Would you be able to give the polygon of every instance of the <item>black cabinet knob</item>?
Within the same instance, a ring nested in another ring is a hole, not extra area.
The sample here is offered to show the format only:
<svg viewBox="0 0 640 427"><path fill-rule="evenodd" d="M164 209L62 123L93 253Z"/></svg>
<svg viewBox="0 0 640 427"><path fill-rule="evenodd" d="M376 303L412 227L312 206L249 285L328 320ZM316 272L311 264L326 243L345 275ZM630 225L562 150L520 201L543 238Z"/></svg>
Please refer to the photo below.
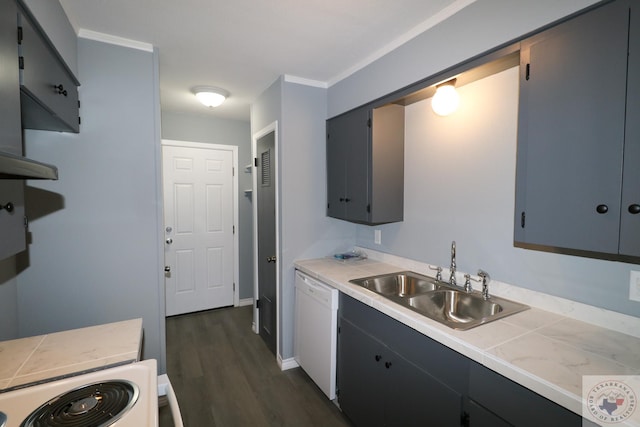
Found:
<svg viewBox="0 0 640 427"><path fill-rule="evenodd" d="M638 204L630 204L628 208L628 212L635 215L636 214L640 213L640 205Z"/></svg>
<svg viewBox="0 0 640 427"><path fill-rule="evenodd" d="M608 206L604 204L601 204L596 207L596 212L600 214L604 214L608 212Z"/></svg>
<svg viewBox="0 0 640 427"><path fill-rule="evenodd" d="M57 85L54 85L54 89L56 89L58 94L60 94L66 97L68 94L66 90L65 90L63 85L61 84Z"/></svg>
<svg viewBox="0 0 640 427"><path fill-rule="evenodd" d="M4 210L3 209L10 213L12 213L14 209L14 206L12 202L9 202L4 205L0 204L0 210Z"/></svg>
<svg viewBox="0 0 640 427"><path fill-rule="evenodd" d="M381 355L375 355L375 358L376 362L379 362L381 359L382 358Z"/></svg>
<svg viewBox="0 0 640 427"><path fill-rule="evenodd" d="M387 362L386 361L385 366L388 370L392 365L392 363L390 362Z"/></svg>

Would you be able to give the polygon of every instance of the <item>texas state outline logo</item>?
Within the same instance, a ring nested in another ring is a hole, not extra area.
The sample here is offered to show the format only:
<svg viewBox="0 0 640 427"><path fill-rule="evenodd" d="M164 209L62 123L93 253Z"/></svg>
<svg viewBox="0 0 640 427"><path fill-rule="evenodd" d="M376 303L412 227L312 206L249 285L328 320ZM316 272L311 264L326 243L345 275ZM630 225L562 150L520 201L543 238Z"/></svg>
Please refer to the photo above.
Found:
<svg viewBox="0 0 640 427"><path fill-rule="evenodd" d="M633 380L635 376L617 376L613 378L601 379L593 385L593 381L589 386L583 378L583 390L584 398L583 417L589 418L599 423L613 424L620 423L630 420L636 411L638 404L636 390L633 389L638 386L638 382ZM588 413L592 417L585 417Z"/></svg>

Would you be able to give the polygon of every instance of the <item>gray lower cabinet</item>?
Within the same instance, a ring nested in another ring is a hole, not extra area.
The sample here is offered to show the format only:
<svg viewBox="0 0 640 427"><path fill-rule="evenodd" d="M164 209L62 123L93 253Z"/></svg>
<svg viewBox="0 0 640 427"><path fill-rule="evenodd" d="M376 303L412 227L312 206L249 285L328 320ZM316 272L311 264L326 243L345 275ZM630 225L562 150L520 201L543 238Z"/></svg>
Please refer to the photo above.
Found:
<svg viewBox="0 0 640 427"><path fill-rule="evenodd" d="M496 427L516 426L583 427L583 421L580 416L479 364L370 307L342 293L340 297L338 346L338 401L343 412L357 427L382 426L420 426L431 425L441 427L453 426Z"/></svg>
<svg viewBox="0 0 640 427"><path fill-rule="evenodd" d="M338 398L341 409L356 426L460 426L463 413L463 391L466 387L466 373L467 361L460 355L373 309L341 293L338 353ZM450 378L449 383L442 382L442 377Z"/></svg>
<svg viewBox="0 0 640 427"><path fill-rule="evenodd" d="M391 104L376 108L362 107L327 120L327 216L362 224L377 224L403 221L404 169L404 107L400 105Z"/></svg>
<svg viewBox="0 0 640 427"><path fill-rule="evenodd" d="M53 45L27 10L22 8L19 17L20 87L21 95L22 127L29 129L50 130L79 133L79 125L78 82Z"/></svg>
<svg viewBox="0 0 640 427"><path fill-rule="evenodd" d="M599 253L640 256L640 173L634 165L640 160L640 129L639 84L635 76L640 75L638 10L631 11L629 0L617 0L594 9L524 40L521 45L520 83L515 218L515 245L533 245Z"/></svg>

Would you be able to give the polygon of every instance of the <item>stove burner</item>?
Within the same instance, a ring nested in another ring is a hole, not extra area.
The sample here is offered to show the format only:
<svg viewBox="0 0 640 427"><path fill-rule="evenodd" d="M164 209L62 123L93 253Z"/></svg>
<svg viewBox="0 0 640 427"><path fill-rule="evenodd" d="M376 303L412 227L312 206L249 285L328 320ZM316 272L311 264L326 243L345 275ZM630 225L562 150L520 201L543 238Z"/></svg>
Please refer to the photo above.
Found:
<svg viewBox="0 0 640 427"><path fill-rule="evenodd" d="M136 403L139 393L138 387L129 381L119 380L118 381L100 382L80 387L60 395L43 404L36 410L22 423L20 427L106 427L111 425L119 419Z"/></svg>

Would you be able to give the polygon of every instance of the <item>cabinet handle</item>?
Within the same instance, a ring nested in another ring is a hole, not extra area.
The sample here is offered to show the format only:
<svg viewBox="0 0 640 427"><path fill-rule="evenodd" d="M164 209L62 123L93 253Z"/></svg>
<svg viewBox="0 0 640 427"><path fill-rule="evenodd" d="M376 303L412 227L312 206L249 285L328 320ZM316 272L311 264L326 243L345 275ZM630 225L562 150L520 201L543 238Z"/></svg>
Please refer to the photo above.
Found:
<svg viewBox="0 0 640 427"><path fill-rule="evenodd" d="M604 204L601 204L596 207L596 212L600 214L604 214L608 212L608 206Z"/></svg>
<svg viewBox="0 0 640 427"><path fill-rule="evenodd" d="M346 199L341 197L339 200L340 202L344 202L345 200Z"/></svg>
<svg viewBox="0 0 640 427"><path fill-rule="evenodd" d="M635 215L636 214L640 213L640 205L638 204L630 204L628 208L628 212Z"/></svg>
<svg viewBox="0 0 640 427"><path fill-rule="evenodd" d="M58 94L60 94L66 97L67 97L68 93L67 92L62 84L58 84L60 85L54 85L54 89L56 89Z"/></svg>
<svg viewBox="0 0 640 427"><path fill-rule="evenodd" d="M390 362L385 362L385 366L388 370L392 365L392 363Z"/></svg>
<svg viewBox="0 0 640 427"><path fill-rule="evenodd" d="M5 210L9 213L12 213L14 210L14 206L12 202L9 202L4 205L0 204L0 210L4 209Z"/></svg>
<svg viewBox="0 0 640 427"><path fill-rule="evenodd" d="M344 200L345 202L349 202L352 200L349 198L345 198Z"/></svg>
<svg viewBox="0 0 640 427"><path fill-rule="evenodd" d="M381 359L382 358L381 355L375 355L375 358L376 362L379 362Z"/></svg>

